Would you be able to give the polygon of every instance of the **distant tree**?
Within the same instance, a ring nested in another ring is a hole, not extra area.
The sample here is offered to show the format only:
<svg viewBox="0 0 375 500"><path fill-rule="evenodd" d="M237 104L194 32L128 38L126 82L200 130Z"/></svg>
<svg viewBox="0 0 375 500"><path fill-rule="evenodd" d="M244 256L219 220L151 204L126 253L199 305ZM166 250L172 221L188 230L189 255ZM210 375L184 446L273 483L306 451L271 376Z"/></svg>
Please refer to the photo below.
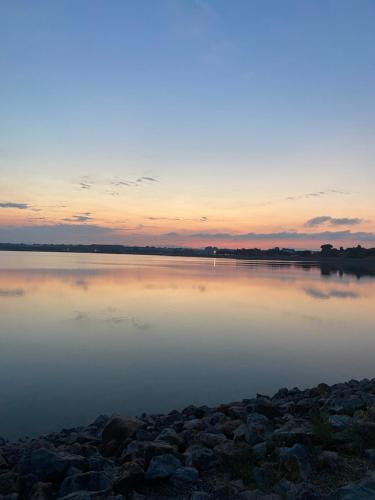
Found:
<svg viewBox="0 0 375 500"><path fill-rule="evenodd" d="M321 250L321 254L324 256L330 256L332 253L333 245L329 244L324 244L320 246Z"/></svg>

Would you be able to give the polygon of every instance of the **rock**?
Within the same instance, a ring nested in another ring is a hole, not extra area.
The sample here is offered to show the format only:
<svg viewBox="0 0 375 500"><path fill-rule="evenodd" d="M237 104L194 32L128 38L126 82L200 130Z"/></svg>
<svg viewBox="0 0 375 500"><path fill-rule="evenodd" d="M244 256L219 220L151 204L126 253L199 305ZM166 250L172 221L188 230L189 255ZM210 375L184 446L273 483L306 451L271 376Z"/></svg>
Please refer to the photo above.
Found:
<svg viewBox="0 0 375 500"><path fill-rule="evenodd" d="M294 483L285 479L278 482L274 487L273 491L278 494L281 498L289 500L317 500L322 498L322 497L318 490L311 484L302 482Z"/></svg>
<svg viewBox="0 0 375 500"><path fill-rule="evenodd" d="M245 484L244 483L242 479L238 479L240 480L233 480L230 482L230 486L237 492L243 491L246 490Z"/></svg>
<svg viewBox="0 0 375 500"><path fill-rule="evenodd" d="M117 441L123 441L128 438L130 438L135 434L137 430L144 426L144 423L140 420L136 418L132 418L125 415L113 415L102 431L102 439L107 442L112 440Z"/></svg>
<svg viewBox="0 0 375 500"><path fill-rule="evenodd" d="M251 447L247 443L241 442L236 442L228 440L218 445L213 449L216 455L222 458L237 458L248 457L251 452Z"/></svg>
<svg viewBox="0 0 375 500"><path fill-rule="evenodd" d="M53 493L53 485L52 483L48 483L38 482L33 487L31 493L30 500L48 500L52 497Z"/></svg>
<svg viewBox="0 0 375 500"><path fill-rule="evenodd" d="M63 497L58 497L58 500L93 500L93 498L88 492L84 491L79 491L81 492L76 492L65 496Z"/></svg>
<svg viewBox="0 0 375 500"><path fill-rule="evenodd" d="M70 466L82 468L84 461L82 457L73 455L59 454L51 450L40 448L41 449L26 450L19 463L18 462L17 470L20 475L34 474L39 481L47 481L57 482L61 480Z"/></svg>
<svg viewBox="0 0 375 500"><path fill-rule="evenodd" d="M234 419L236 420L230 420L226 421L223 423L217 424L217 429L223 433L229 438L233 438L233 434L235 430L236 429L242 424L241 420Z"/></svg>
<svg viewBox="0 0 375 500"><path fill-rule="evenodd" d="M328 403L327 407L331 413L348 415L352 416L356 410L365 409L366 405L365 401L361 398L355 395L351 395L350 397L346 398L334 398Z"/></svg>
<svg viewBox="0 0 375 500"><path fill-rule="evenodd" d="M234 430L233 435L233 439L236 441L245 441L250 443L253 441L259 441L261 438L258 432L256 431L257 432L251 434L247 425L248 424L241 423L239 427Z"/></svg>
<svg viewBox="0 0 375 500"><path fill-rule="evenodd" d="M140 441L132 441L127 447L122 457L123 458L127 457L132 459L141 458L145 459L147 463L155 456L165 454L172 454L177 452L176 448L169 444L162 441L154 441L150 442Z"/></svg>
<svg viewBox="0 0 375 500"><path fill-rule="evenodd" d="M335 415L330 415L328 418L328 422L334 429L338 429L339 430L343 429L349 425L352 419L349 416L345 415L337 415L333 414Z"/></svg>
<svg viewBox="0 0 375 500"><path fill-rule="evenodd" d="M98 453L95 453L97 454L91 456L86 460L85 465L85 469L88 470L103 471L107 473L107 475L112 476L114 471L114 463L110 460L104 457Z"/></svg>
<svg viewBox="0 0 375 500"><path fill-rule="evenodd" d="M79 491L102 491L104 492L110 489L112 485L111 479L103 472L89 471L91 472L87 472L66 477L62 483L60 490L60 495L62 496Z"/></svg>
<svg viewBox="0 0 375 500"><path fill-rule="evenodd" d="M263 439L273 430L273 426L271 421L265 415L257 413L250 413L247 418L247 425L248 433L245 437L246 441L253 445L265 440ZM239 431L239 429L236 430Z"/></svg>
<svg viewBox="0 0 375 500"><path fill-rule="evenodd" d="M288 388L280 388L275 394L272 399L284 399L288 397L289 392Z"/></svg>
<svg viewBox="0 0 375 500"><path fill-rule="evenodd" d="M285 447L279 449L280 464L282 468L286 471L289 477L288 478L292 480L306 480L310 476L311 472L311 468L308 457L308 454L304 446L300 444L296 444L290 448Z"/></svg>
<svg viewBox="0 0 375 500"><path fill-rule="evenodd" d="M211 497L210 496L207 492L201 491L195 491L197 492L193 492L191 496L191 500L207 500Z"/></svg>
<svg viewBox="0 0 375 500"><path fill-rule="evenodd" d="M227 440L226 436L222 433L218 433L200 432L197 437L197 440L205 446L212 448L216 447L215 446L224 442Z"/></svg>
<svg viewBox="0 0 375 500"><path fill-rule="evenodd" d="M35 475L30 473L25 475L20 475L18 478L18 492L22 498L22 496L28 497L31 496L31 492L35 484L38 483L38 477Z"/></svg>
<svg viewBox="0 0 375 500"><path fill-rule="evenodd" d="M365 451L365 455L368 460L373 464L375 465L375 449L368 449L366 450Z"/></svg>
<svg viewBox="0 0 375 500"><path fill-rule="evenodd" d="M162 441L178 447L182 445L184 441L183 440L177 433L174 429L168 428L164 428L159 434L156 438L156 441Z"/></svg>
<svg viewBox="0 0 375 500"><path fill-rule="evenodd" d="M375 497L375 475L374 475L361 481L357 483L351 484L338 489L336 492L329 497L329 500L373 500Z"/></svg>
<svg viewBox="0 0 375 500"><path fill-rule="evenodd" d="M269 489L273 480L273 474L272 467L268 465L260 467L254 467L252 471L252 473L253 479L257 487L261 489L261 490L265 489Z"/></svg>
<svg viewBox="0 0 375 500"><path fill-rule="evenodd" d="M337 452L324 450L317 458L317 462L318 468L323 469L325 469L333 471L338 467L340 460L340 458Z"/></svg>
<svg viewBox="0 0 375 500"><path fill-rule="evenodd" d="M273 432L270 436L270 438L276 446L286 446L288 447L298 443L306 445L310 445L312 438L312 433L307 423L308 422L295 421L294 419L290 419L290 420L280 427Z"/></svg>
<svg viewBox="0 0 375 500"><path fill-rule="evenodd" d="M0 494L11 494L16 492L17 490L18 477L20 477L16 473L12 471L13 472L2 472L0 475Z"/></svg>
<svg viewBox="0 0 375 500"><path fill-rule="evenodd" d="M179 467L173 474L171 478L172 481L177 484L180 483L191 483L195 482L199 479L199 475L198 470L193 467Z"/></svg>
<svg viewBox="0 0 375 500"><path fill-rule="evenodd" d="M183 428L186 430L202 430L204 426L204 422L200 419L191 419L193 420L189 420L184 423Z"/></svg>
<svg viewBox="0 0 375 500"><path fill-rule="evenodd" d="M135 440L140 441L152 441L156 438L156 434L152 432L148 431L144 429L140 429L136 431L135 436Z"/></svg>
<svg viewBox="0 0 375 500"><path fill-rule="evenodd" d="M280 415L280 411L275 403L269 398L264 396L260 396L249 406L253 411L259 414L262 414L268 417L276 417Z"/></svg>
<svg viewBox="0 0 375 500"><path fill-rule="evenodd" d="M254 412L249 414L246 422L248 426L253 426L257 427L262 430L272 430L273 426L271 420L265 416L265 415Z"/></svg>
<svg viewBox="0 0 375 500"><path fill-rule="evenodd" d="M228 411L228 415L232 418L238 419L241 420L246 421L246 417L248 412L246 408L246 407L238 405L234 406L229 407Z"/></svg>
<svg viewBox="0 0 375 500"><path fill-rule="evenodd" d="M186 458L186 465L197 468L199 470L206 470L212 467L217 464L217 457L211 448L204 447L194 445L187 449L185 454Z"/></svg>
<svg viewBox="0 0 375 500"><path fill-rule="evenodd" d="M7 469L9 468L9 465L5 458L3 457L1 453L0 454L0 470Z"/></svg>
<svg viewBox="0 0 375 500"><path fill-rule="evenodd" d="M113 487L116 492L126 495L132 490L143 480L144 476L144 470L140 463L134 461L123 465L116 475L114 480Z"/></svg>
<svg viewBox="0 0 375 500"><path fill-rule="evenodd" d="M148 468L145 475L146 479L162 479L166 478L170 476L182 465L179 459L177 459L174 455L170 454L166 454L162 455L154 456L151 460Z"/></svg>
<svg viewBox="0 0 375 500"><path fill-rule="evenodd" d="M252 447L252 453L255 459L259 461L265 459L267 452L267 446L266 442L260 442Z"/></svg>
<svg viewBox="0 0 375 500"><path fill-rule="evenodd" d="M242 492L238 495L241 500L281 500L280 496L273 493L268 493L268 494L263 492L258 489L254 490L246 490Z"/></svg>
<svg viewBox="0 0 375 500"><path fill-rule="evenodd" d="M23 445L17 444L7 444L1 448L1 454L6 461L10 467L12 467L18 464L21 458L25 451L25 447Z"/></svg>

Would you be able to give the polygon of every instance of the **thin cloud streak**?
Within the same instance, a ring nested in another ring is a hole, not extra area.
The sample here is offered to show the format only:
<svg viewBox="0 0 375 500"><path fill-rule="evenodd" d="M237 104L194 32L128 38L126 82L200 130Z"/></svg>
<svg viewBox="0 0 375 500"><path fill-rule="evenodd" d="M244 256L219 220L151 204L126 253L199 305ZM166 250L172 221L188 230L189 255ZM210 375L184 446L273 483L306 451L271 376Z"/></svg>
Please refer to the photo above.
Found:
<svg viewBox="0 0 375 500"><path fill-rule="evenodd" d="M9 202L1 202L0 204L0 208L5 208L3 209L9 208L13 208L22 210L27 209L29 208L29 204L25 203Z"/></svg>
<svg viewBox="0 0 375 500"><path fill-rule="evenodd" d="M350 218L346 217L340 218L334 218L330 216L319 216L312 218L305 222L304 227L316 227L328 223L335 226L346 225L355 225L359 224L364 221L359 218Z"/></svg>

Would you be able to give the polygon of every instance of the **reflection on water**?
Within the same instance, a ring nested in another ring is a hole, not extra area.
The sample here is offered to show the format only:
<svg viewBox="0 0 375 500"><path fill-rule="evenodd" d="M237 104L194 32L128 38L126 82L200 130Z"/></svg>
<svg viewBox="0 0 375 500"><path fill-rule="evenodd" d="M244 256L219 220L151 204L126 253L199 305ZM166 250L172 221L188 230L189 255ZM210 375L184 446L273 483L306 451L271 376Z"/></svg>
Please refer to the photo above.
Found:
<svg viewBox="0 0 375 500"><path fill-rule="evenodd" d="M373 309L375 294L374 269L361 269L356 265L343 269L306 263L264 262L143 256L33 253L3 253L0 258L0 436L13 437L36 434L88 422L99 414L117 411L136 414L146 411L165 411L191 404L212 404L253 396L256 392L270 393L282 386L306 386L324 381L329 383L350 378L373 377L373 360L375 352Z"/></svg>

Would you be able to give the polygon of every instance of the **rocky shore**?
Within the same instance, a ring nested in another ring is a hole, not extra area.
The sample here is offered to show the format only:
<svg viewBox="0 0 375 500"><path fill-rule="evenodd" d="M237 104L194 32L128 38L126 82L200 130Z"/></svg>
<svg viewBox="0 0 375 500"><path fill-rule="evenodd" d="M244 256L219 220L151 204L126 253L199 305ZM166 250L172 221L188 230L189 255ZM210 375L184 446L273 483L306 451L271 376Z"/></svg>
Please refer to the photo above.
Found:
<svg viewBox="0 0 375 500"><path fill-rule="evenodd" d="M173 411L168 414L144 414L137 418L122 415L100 416L90 426L67 429L37 438L10 443L0 438L0 499L65 500L100 500L104 499L155 500L164 498L198 500L223 499L254 500L375 499L375 379L329 385L323 384L311 389L281 389L272 397L259 395L255 398L220 405L214 408L190 406L181 411Z"/></svg>

